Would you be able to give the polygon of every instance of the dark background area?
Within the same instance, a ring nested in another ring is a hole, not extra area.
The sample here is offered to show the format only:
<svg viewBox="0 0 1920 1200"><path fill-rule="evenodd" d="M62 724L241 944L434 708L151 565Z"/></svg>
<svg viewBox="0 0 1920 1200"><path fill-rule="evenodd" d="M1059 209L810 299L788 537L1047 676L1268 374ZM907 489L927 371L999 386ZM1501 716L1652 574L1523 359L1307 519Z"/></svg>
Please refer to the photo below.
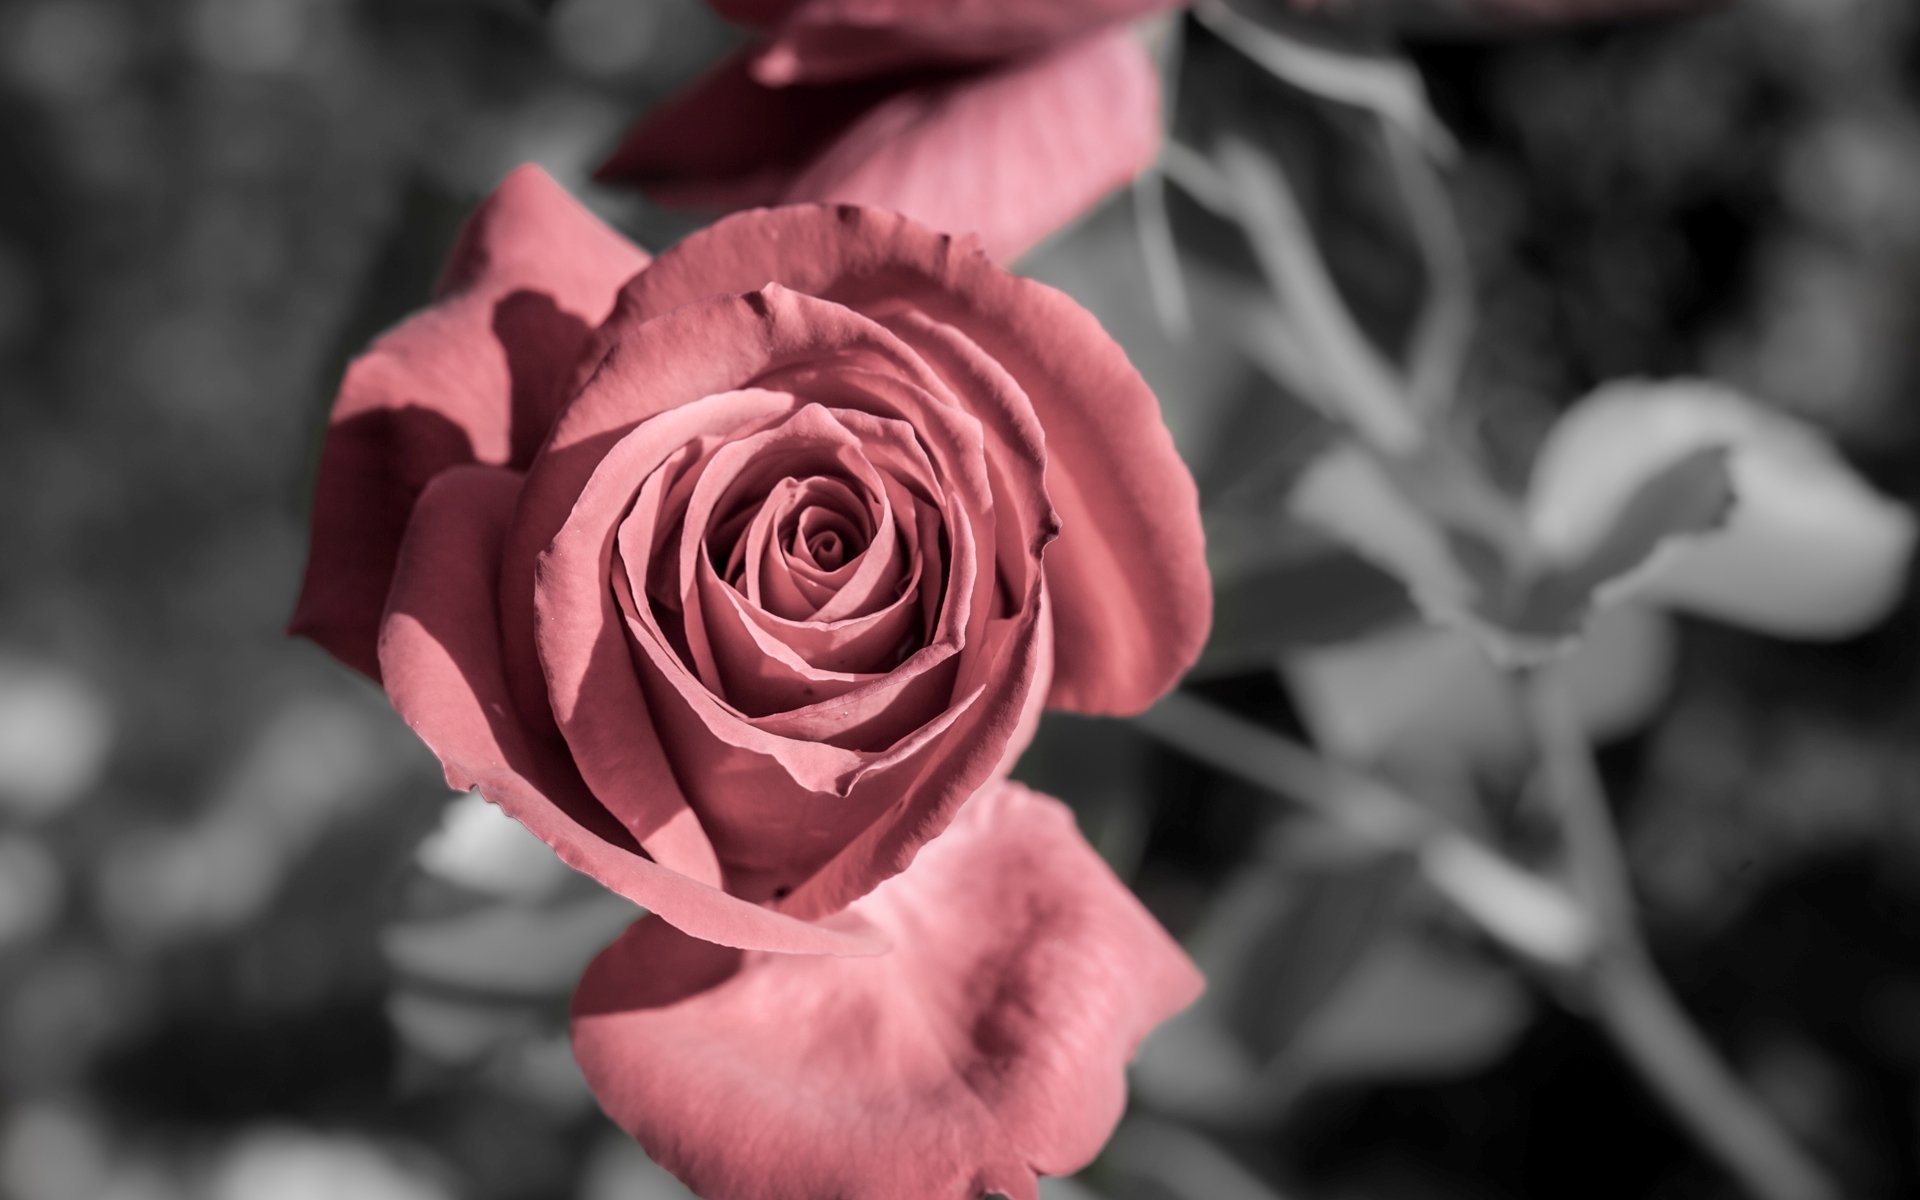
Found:
<svg viewBox="0 0 1920 1200"><path fill-rule="evenodd" d="M0 21L0 1195L21 1199L670 1197L676 1193L597 1115L551 1032L563 999L535 1008L524 1052L446 1068L394 1028L380 934L407 886L410 855L446 799L437 771L371 687L280 632L299 581L311 464L334 381L357 346L422 300L461 216L512 165L534 159L655 249L691 224L583 182L629 117L719 54L730 35L691 0L561 0L544 20L516 0L7 0ZM1920 12L1907 0L1749 0L1689 15L1408 47L1464 153L1450 180L1477 271L1482 323L1461 403L1494 451L1531 444L1555 409L1614 376L1708 374L1819 423L1884 491L1920 500ZM1235 1121L1181 1112L1149 1084L1139 1104L1216 1139L1285 1196L1382 1200L1733 1195L1587 1025L1444 916L1391 866L1358 869L1274 801L1175 758L1121 725L1055 721L1023 769L1080 808L1090 836L1179 934L1218 926L1221 896L1271 886L1258 959L1297 1011L1268 1032L1306 1064L1285 1102ZM1809 648L1687 622L1677 686L1649 727L1605 751L1652 943L1682 998L1767 1105L1862 1196L1920 1195L1920 627L1911 590L1885 626L1845 644ZM1182 361L1156 348L1124 196L1032 261L1102 315L1154 380L1204 485L1246 386L1228 371L1165 382ZM1443 946L1447 970L1389 956L1343 1043L1304 1015L1350 980L1358 949ZM1227 1193L1167 1190L1126 1169L1129 1125L1088 1183L1115 1197ZM1244 709L1291 719L1273 680L1239 679L1220 692ZM1329 255L1365 259L1364 235L1328 220Z"/></svg>

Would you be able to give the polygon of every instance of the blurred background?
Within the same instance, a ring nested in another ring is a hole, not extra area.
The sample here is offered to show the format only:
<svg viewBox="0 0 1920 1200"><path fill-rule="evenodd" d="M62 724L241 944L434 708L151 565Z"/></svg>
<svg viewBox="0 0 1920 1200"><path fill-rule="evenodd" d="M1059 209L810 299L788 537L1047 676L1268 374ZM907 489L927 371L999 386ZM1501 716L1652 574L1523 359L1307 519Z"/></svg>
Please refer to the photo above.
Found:
<svg viewBox="0 0 1920 1200"><path fill-rule="evenodd" d="M414 854L450 799L434 765L372 687L281 632L304 562L306 497L325 411L347 356L425 297L460 218L511 166L533 159L655 250L696 223L584 182L630 118L722 53L733 36L692 0L5 0L0 17L0 1194L13 1200L666 1198L681 1194L597 1114L558 1037L566 989L482 985L409 956L395 920L462 919L475 900L423 890ZM1515 470L1560 407L1615 376L1711 374L1824 427L1870 480L1911 503L1920 488L1920 11L1907 0L1751 0L1609 24L1495 32L1411 25L1399 35L1462 150L1446 176L1473 266L1479 322L1460 403L1493 461ZM1213 996L1167 1052L1144 1056L1130 1122L1066 1197L1424 1200L1736 1195L1578 1015L1436 903L1410 871L1256 790L1183 759L1126 724L1050 718L1021 773L1074 804L1099 848L1210 971ZM1811 647L1681 620L1647 711L1603 750L1653 951L1684 1002L1770 1110L1862 1197L1920 1192L1920 617L1910 588L1893 617L1857 639ZM1021 264L1094 308L1141 365L1216 509L1300 447L1270 387L1237 360L1167 336L1157 319L1127 194ZM1277 141L1327 256L1362 314L1386 329L1405 319L1411 266L1379 173L1343 159L1340 113L1234 64L1196 28L1187 43L1181 119L1246 122ZM1405 743L1379 750L1380 766L1423 797L1472 790L1526 835L1510 763ZM1214 671L1205 689L1238 710L1298 728L1297 696L1271 667ZM1175 203L1197 306L1207 302L1206 232ZM1216 1103L1245 1063L1266 1063L1257 1103ZM1302 588L1291 603L1307 614L1360 601Z"/></svg>

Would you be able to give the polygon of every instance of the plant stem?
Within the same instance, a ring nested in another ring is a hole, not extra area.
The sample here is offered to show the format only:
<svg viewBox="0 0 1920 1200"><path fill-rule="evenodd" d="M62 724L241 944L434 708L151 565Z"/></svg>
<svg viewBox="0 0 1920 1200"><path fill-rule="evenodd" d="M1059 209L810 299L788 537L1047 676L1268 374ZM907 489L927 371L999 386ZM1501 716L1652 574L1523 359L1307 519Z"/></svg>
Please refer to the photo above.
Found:
<svg viewBox="0 0 1920 1200"><path fill-rule="evenodd" d="M1467 247L1445 184L1428 151L1397 124L1382 121L1380 134L1426 273L1425 300L1414 331L1408 358L1408 392L1415 410L1431 420L1451 405L1461 377L1475 328L1473 272Z"/></svg>
<svg viewBox="0 0 1920 1200"><path fill-rule="evenodd" d="M1759 1200L1831 1200L1840 1193L1752 1098L1685 1013L1657 973L1643 943L1635 917L1625 859L1578 708L1554 666L1517 672L1516 679L1549 796L1561 820L1575 886L1599 930L1600 948L1579 980L1602 1028L1669 1110L1719 1162Z"/></svg>
<svg viewBox="0 0 1920 1200"><path fill-rule="evenodd" d="M1282 735L1190 693L1176 692L1135 720L1147 733L1224 772L1303 804L1376 846L1412 855L1435 890L1519 958L1557 977L1590 959L1594 940L1587 918L1559 886L1519 866L1384 782L1335 764Z"/></svg>

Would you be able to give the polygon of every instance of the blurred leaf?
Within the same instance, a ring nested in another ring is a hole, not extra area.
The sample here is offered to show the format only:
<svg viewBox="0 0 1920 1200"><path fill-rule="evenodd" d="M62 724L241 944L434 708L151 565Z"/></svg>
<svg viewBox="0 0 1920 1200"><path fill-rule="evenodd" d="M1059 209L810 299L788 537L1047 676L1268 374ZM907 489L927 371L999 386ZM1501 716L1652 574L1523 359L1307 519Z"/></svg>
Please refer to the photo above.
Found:
<svg viewBox="0 0 1920 1200"><path fill-rule="evenodd" d="M1554 428L1536 462L1524 516L1486 487L1476 467L1435 446L1397 457L1337 446L1301 472L1291 500L1296 514L1404 581L1428 617L1472 631L1495 660L1506 665L1566 652L1598 609L1637 594L1777 634L1817 637L1855 633L1884 614L1902 586L1915 535L1912 514L1871 491L1815 431L1709 384L1618 385L1577 405Z"/></svg>
<svg viewBox="0 0 1920 1200"><path fill-rule="evenodd" d="M1735 499L1725 446L1708 446L1681 454L1646 477L1615 513L1590 546L1560 568L1563 578L1585 590L1597 590L1619 581L1649 563L1661 549L1676 538L1710 533L1724 526L1733 509Z"/></svg>
<svg viewBox="0 0 1920 1200"><path fill-rule="evenodd" d="M1649 532L1661 519L1661 504L1687 505L1689 512L1668 517L1674 532L1700 532L1714 499L1713 463L1723 458L1738 503L1718 531L1668 544L1625 579L1633 593L1764 632L1810 638L1848 636L1880 620L1900 594L1915 536L1912 512L1873 491L1815 429L1710 382L1610 384L1574 406L1556 425L1536 460L1528 503L1530 523L1540 544L1563 563L1595 555L1624 524Z"/></svg>
<svg viewBox="0 0 1920 1200"><path fill-rule="evenodd" d="M1411 860L1354 846L1327 825L1284 826L1296 836L1263 860L1239 871L1220 892L1188 945L1210 984L1202 1000L1168 1024L1143 1050L1138 1066L1143 1088L1160 1104L1218 1120L1260 1119L1257 1113L1285 1100L1285 1091L1275 1091L1270 1071L1394 920L1412 877Z"/></svg>
<svg viewBox="0 0 1920 1200"><path fill-rule="evenodd" d="M1231 574L1215 574L1214 617L1210 639L1191 677L1206 678L1267 668L1287 650L1348 642L1417 615L1404 583L1344 548L1318 541L1308 545L1282 538L1295 548L1279 555L1269 564Z"/></svg>
<svg viewBox="0 0 1920 1200"><path fill-rule="evenodd" d="M1284 659L1283 674L1314 740L1337 755L1364 763L1407 754L1421 761L1456 760L1484 768L1524 763L1529 750L1512 688L1477 645L1456 631L1422 624L1405 624L1352 642L1296 651ZM1671 687L1676 655L1674 623L1667 615L1640 605L1622 605L1597 612L1578 646L1573 649L1565 668L1590 737L1603 743L1635 730L1650 718Z"/></svg>
<svg viewBox="0 0 1920 1200"><path fill-rule="evenodd" d="M575 876L543 842L476 792L461 794L448 803L438 826L419 847L416 860L423 874L487 896L528 901L550 896Z"/></svg>
<svg viewBox="0 0 1920 1200"><path fill-rule="evenodd" d="M1502 1055L1526 1027L1535 1006L1531 991L1510 969L1408 932L1374 942L1368 955L1300 1037L1288 1066L1317 1083L1448 1078L1477 1070Z"/></svg>
<svg viewBox="0 0 1920 1200"><path fill-rule="evenodd" d="M1196 940L1195 951L1208 972L1219 1001L1220 1019L1235 1039L1264 1061L1290 1050L1298 1036L1387 929L1413 873L1405 858L1369 858L1316 864L1288 863L1290 879L1280 880L1273 869L1228 889Z"/></svg>
<svg viewBox="0 0 1920 1200"><path fill-rule="evenodd" d="M562 904L523 905L505 902L462 916L423 921L401 921L389 926L382 935L382 950L394 971L403 978L510 997L542 998L568 994L591 959L644 912L625 899L608 893Z"/></svg>
<svg viewBox="0 0 1920 1200"><path fill-rule="evenodd" d="M1578 635L1593 610L1619 596L1631 594L1638 582L1657 573L1669 554L1682 552L1682 542L1723 528L1732 513L1736 500L1724 446L1706 446L1684 452L1652 469L1577 545L1561 547L1541 573L1512 595L1506 611L1488 614L1504 629L1553 641Z"/></svg>
<svg viewBox="0 0 1920 1200"><path fill-rule="evenodd" d="M1350 445L1332 447L1302 472L1290 498L1294 515L1307 525L1322 530L1402 581L1425 612L1439 616L1468 605L1488 587L1460 560L1444 528L1409 496L1384 460Z"/></svg>
<svg viewBox="0 0 1920 1200"><path fill-rule="evenodd" d="M562 866L545 845L477 795L461 794L445 804L439 824L419 846L401 909L380 931L379 944L391 978L387 1012L421 1074L427 1064L458 1066L528 1057L531 1038L551 1032L564 1017L567 999L589 961L645 911Z"/></svg>

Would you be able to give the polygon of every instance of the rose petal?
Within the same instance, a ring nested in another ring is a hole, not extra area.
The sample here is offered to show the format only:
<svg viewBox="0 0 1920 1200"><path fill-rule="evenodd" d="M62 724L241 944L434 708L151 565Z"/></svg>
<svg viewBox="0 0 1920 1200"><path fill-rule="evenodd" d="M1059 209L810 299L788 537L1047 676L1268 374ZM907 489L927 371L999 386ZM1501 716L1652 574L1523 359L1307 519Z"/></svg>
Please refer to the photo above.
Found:
<svg viewBox="0 0 1920 1200"><path fill-rule="evenodd" d="M615 533L614 522L589 521L572 528L572 535L554 546L557 565L547 572L542 586L558 600L539 608L530 633L545 666L551 691L545 703L570 749L574 769L610 811L639 818L663 803L684 805L682 787L663 748L657 722L636 674L608 578ZM750 391L721 395L665 413L639 427L610 457L630 489L632 480L647 478L663 460L701 436L722 439L744 424L771 419L786 410L792 398L769 392Z"/></svg>
<svg viewBox="0 0 1920 1200"><path fill-rule="evenodd" d="M779 21L797 4L799 0L709 0L710 6L727 20L750 26L765 26Z"/></svg>
<svg viewBox="0 0 1920 1200"><path fill-rule="evenodd" d="M755 76L771 85L868 77L933 64L983 62L1026 55L1152 12L1180 7L1181 0L972 0L966 3L929 3L925 0L801 0L780 16L771 44L755 65Z"/></svg>
<svg viewBox="0 0 1920 1200"><path fill-rule="evenodd" d="M597 182L637 186L658 203L688 207L737 208L779 203L796 176L871 110L909 89L907 81L865 81L783 89L769 87L752 78L750 52L733 55L640 118L594 175Z"/></svg>
<svg viewBox="0 0 1920 1200"><path fill-rule="evenodd" d="M563 861L690 935L734 947L803 954L870 954L885 949L884 939L856 923L809 924L741 900L647 859L629 834L590 794L562 750L523 730L507 703L493 590L501 546L520 486L516 474L500 468L458 467L442 474L422 492L402 553L380 641L380 659L389 693L402 717L440 758L451 787L478 790L553 848ZM685 808L673 820L690 839L699 833Z"/></svg>
<svg viewBox="0 0 1920 1200"><path fill-rule="evenodd" d="M1003 779L1035 735L1052 676L1054 624L1042 588L1034 602L1040 618L1032 623L1010 620L993 621L980 641L994 672L976 693L968 694L939 752L900 762L888 783L899 789L899 799L793 892L783 906L786 911L810 916L837 912L881 881L906 869L923 843L945 829L955 810L981 785L969 781Z"/></svg>
<svg viewBox="0 0 1920 1200"><path fill-rule="evenodd" d="M1105 196L1130 181L1150 162L1160 140L1157 74L1143 47L1124 31L1071 43L1061 49L966 74L880 88L865 82L757 89L735 59L641 121L598 174L601 180L636 184L658 202L688 207L723 208L801 201L844 202L895 210L942 231L977 235L995 258L1012 259L1069 224ZM778 129L777 151L768 141Z"/></svg>
<svg viewBox="0 0 1920 1200"><path fill-rule="evenodd" d="M598 337L602 343L649 315L666 313L702 296L757 287L767 281L880 316L953 381L949 388L962 395L996 395L1009 380L1025 393L1045 432L1046 488L1063 532L1046 551L1045 572L1058 623L1054 704L1087 712L1126 713L1143 710L1178 679L1203 645L1212 609L1195 488L1171 441L1152 393L1095 319L1062 293L1005 272L979 253L897 215L863 209L800 206L736 215L686 239L626 288L616 314ZM991 434L997 427L976 409Z"/></svg>
<svg viewBox="0 0 1920 1200"><path fill-rule="evenodd" d="M310 558L289 632L311 638L348 665L378 679L375 639L398 551L416 497L431 479L451 466L475 462L525 465L555 414L555 387L566 381L589 330L607 314L619 285L646 265L648 256L599 222L536 167L524 167L510 175L469 220L449 260L435 304L395 328L348 368L331 416L316 484Z"/></svg>
<svg viewBox="0 0 1920 1200"><path fill-rule="evenodd" d="M1151 1028L1196 998L1202 982L1190 962L1078 835L1065 806L1010 783L979 795L907 873L885 884L855 910L896 940L893 953L871 960L804 960L715 950L649 920L636 925L590 966L574 998L574 1052L604 1109L660 1162L701 1194L734 1200L899 1200L974 1200L990 1191L1033 1200L1037 1173L1068 1174L1093 1159L1124 1109L1124 1062Z"/></svg>
<svg viewBox="0 0 1920 1200"><path fill-rule="evenodd" d="M977 235L992 256L1007 262L1064 228L1110 193L1131 181L1151 162L1160 142L1158 75L1145 49L1125 30L1068 44L1060 50L943 84L913 89L882 102L820 152L783 190L783 200L855 203L898 211L942 232Z"/></svg>
<svg viewBox="0 0 1920 1200"><path fill-rule="evenodd" d="M509 630L533 628L536 564L570 517L579 498L612 446L638 424L704 398L748 388L804 393L805 389L784 387L783 374L817 367L828 380L860 371L900 379L924 392L944 392L944 385L907 346L875 324L846 309L766 284L765 274L742 295L716 288L687 297L688 303L652 321L637 321L630 306L605 323L582 360L591 363L581 388L555 423L551 440L532 467L508 547L501 582L502 624ZM508 639L508 676L523 713L546 710L549 684L531 644Z"/></svg>

